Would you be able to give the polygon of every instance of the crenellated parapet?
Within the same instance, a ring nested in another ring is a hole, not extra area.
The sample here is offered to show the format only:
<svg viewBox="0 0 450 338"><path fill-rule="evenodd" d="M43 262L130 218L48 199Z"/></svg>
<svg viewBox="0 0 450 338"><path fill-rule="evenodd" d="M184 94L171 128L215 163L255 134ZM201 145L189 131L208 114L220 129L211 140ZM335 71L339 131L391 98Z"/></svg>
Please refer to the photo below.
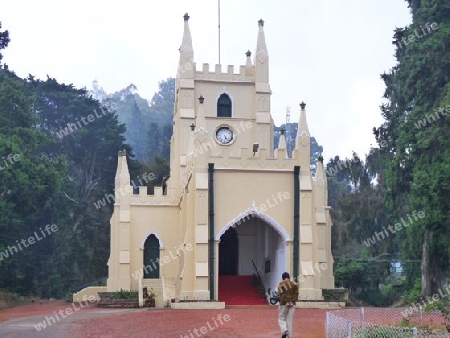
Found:
<svg viewBox="0 0 450 338"><path fill-rule="evenodd" d="M209 156L209 160L214 163L216 168L222 167L223 168L241 168L259 170L263 169L270 170L283 170L281 169L291 170L296 165L298 165L298 158L294 157L291 158L287 157L283 157L277 158L273 157L271 153L265 149L260 149L254 154L250 148L241 148L237 154L235 153L231 154L227 148L222 150L219 155L213 155ZM302 170L305 174L310 176L310 170L309 165Z"/></svg>
<svg viewBox="0 0 450 338"><path fill-rule="evenodd" d="M222 71L222 65L216 64L214 70L212 71L209 64L204 63L201 70L195 70L195 80L211 81L222 82L255 82L255 77L253 71L249 71L249 67L245 65L240 65L236 73L234 65L228 65L225 72ZM253 67L250 67L251 70Z"/></svg>
<svg viewBox="0 0 450 338"><path fill-rule="evenodd" d="M178 195L177 197L174 189L170 188L167 189L167 194L163 194L163 190L162 187L154 187L154 194L147 194L147 186L139 186L139 190L137 194L131 194L130 205L163 206L174 206L178 205L180 200Z"/></svg>

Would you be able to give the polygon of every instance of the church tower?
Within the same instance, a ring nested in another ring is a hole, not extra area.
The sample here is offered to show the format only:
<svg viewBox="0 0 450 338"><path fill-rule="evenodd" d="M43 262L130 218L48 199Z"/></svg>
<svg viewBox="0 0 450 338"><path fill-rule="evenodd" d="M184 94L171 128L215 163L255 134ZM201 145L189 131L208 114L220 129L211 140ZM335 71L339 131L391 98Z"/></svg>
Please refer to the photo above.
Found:
<svg viewBox="0 0 450 338"><path fill-rule="evenodd" d="M252 260L263 275L264 283L273 288L284 270L289 270L297 279L302 276L307 277L301 286L301 298L310 300L322 298L321 289L335 287L332 269L330 217L326 202L326 179L320 175L320 163L316 175L322 184L317 184L310 171L310 134L306 118L306 104L301 102L298 132L292 158L288 157L284 134L280 138L278 148L274 150L274 124L270 112L269 55L265 36L263 19L259 20L254 55L249 50L245 54L245 64L236 69L230 65L224 70L217 63L212 70L209 64L196 65L189 25L189 14L184 14L184 28L177 74L171 161L171 177L168 183L174 191L179 191L181 198L181 210L180 229L186 245L191 242L195 255L178 268L183 271L183 283L177 283L176 293L182 299L219 299L220 277L225 270L224 266L235 266L225 272L239 275L254 274ZM235 228L237 252L229 252L221 238ZM224 252L231 257L235 257L234 261L224 261L221 256ZM316 268L320 263L327 268Z"/></svg>

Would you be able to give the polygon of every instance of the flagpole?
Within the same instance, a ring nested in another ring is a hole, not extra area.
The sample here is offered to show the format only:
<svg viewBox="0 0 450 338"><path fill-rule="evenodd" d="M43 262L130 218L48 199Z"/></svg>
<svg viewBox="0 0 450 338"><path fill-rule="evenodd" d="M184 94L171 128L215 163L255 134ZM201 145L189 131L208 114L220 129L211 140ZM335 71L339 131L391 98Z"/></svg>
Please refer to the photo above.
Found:
<svg viewBox="0 0 450 338"><path fill-rule="evenodd" d="M221 54L220 50L221 46L220 45L221 41L220 28L220 0L218 0L218 64L221 64Z"/></svg>

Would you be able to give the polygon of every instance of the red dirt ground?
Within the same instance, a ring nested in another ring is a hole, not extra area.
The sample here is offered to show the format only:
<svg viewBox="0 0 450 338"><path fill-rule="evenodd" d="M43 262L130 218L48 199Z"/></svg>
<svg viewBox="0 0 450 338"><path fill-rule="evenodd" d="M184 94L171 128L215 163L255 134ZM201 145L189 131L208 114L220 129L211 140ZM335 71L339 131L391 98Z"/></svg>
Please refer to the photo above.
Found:
<svg viewBox="0 0 450 338"><path fill-rule="evenodd" d="M72 332L78 336L91 338L102 337L114 338L125 337L178 337L182 338L211 337L217 338L230 337L277 337L281 336L277 321L277 307L264 306L252 308L236 308L220 310L186 310L152 309L138 313L121 315L95 319L75 323L72 327ZM325 316L326 310L308 309L297 309L294 318L294 338L325 338ZM228 320L219 321L219 315Z"/></svg>
<svg viewBox="0 0 450 338"><path fill-rule="evenodd" d="M116 315L94 319L97 307L91 306L88 311L92 313L93 319L73 323L71 331L75 335L83 338L87 337L92 338L103 337L107 338L132 337L142 338L147 337L176 337L185 338L212 337L216 338L231 337L281 337L277 322L277 306L256 306L252 308L245 307L220 310L188 310L154 309L143 310L142 312ZM297 309L294 318L294 338L325 338L325 314L327 310L307 309ZM46 302L24 305L0 311L0 323L9 319L49 314L66 308L71 304L63 301L50 301ZM219 319L219 314L223 318L221 323Z"/></svg>
<svg viewBox="0 0 450 338"><path fill-rule="evenodd" d="M105 315L104 310L93 305L84 307L84 311L91 313L92 319L72 323L71 332L81 338L91 338L104 337L108 338L131 337L178 337L183 338L214 337L279 337L280 333L277 323L277 306L234 306L228 309L220 310L182 310L160 309L147 309L119 314ZM294 338L320 338L325 337L325 318L327 310L309 309L297 309L294 318ZM0 323L11 319L51 314L72 305L71 303L60 301L45 301L15 307L0 311ZM400 310L365 308L366 321L373 323L385 324L398 323ZM442 317L436 314L423 314L423 323L434 327L443 326ZM412 318L411 322L417 323L418 318ZM225 319L219 320L219 315Z"/></svg>

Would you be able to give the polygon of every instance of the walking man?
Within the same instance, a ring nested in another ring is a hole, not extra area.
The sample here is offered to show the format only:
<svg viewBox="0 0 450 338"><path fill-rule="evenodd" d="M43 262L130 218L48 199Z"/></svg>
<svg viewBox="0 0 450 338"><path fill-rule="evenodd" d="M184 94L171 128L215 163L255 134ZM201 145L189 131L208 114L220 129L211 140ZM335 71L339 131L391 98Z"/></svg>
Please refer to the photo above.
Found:
<svg viewBox="0 0 450 338"><path fill-rule="evenodd" d="M295 304L298 299L298 285L290 280L290 276L288 272L284 272L282 275L282 281L278 284L279 306L279 312L278 321L282 334L282 338L292 337L293 331L293 318L295 310Z"/></svg>

